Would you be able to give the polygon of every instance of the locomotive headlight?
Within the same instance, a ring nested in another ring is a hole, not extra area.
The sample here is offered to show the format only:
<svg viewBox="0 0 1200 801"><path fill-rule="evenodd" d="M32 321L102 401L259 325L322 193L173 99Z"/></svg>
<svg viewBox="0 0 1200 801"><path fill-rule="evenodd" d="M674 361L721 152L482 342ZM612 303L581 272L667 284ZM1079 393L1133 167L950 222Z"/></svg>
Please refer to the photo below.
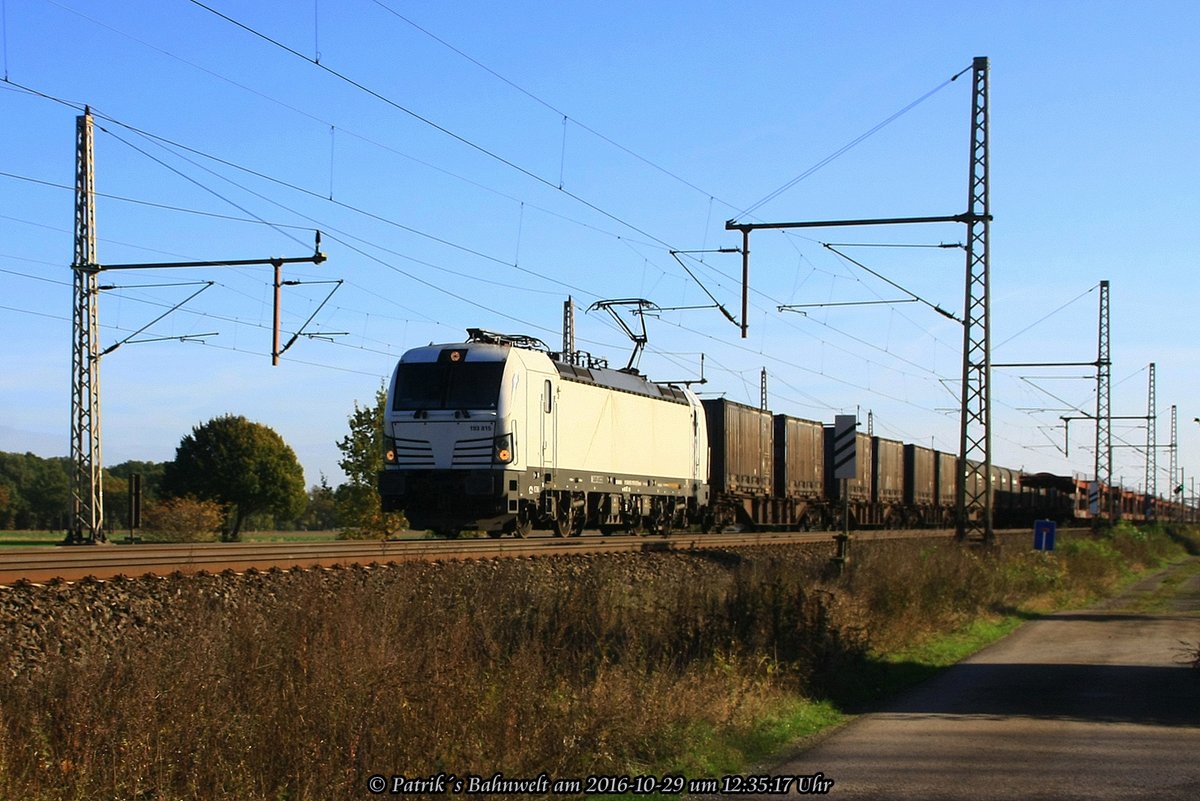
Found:
<svg viewBox="0 0 1200 801"><path fill-rule="evenodd" d="M396 453L394 447L388 447L385 452L384 456L386 464L394 464L396 461Z"/></svg>
<svg viewBox="0 0 1200 801"><path fill-rule="evenodd" d="M493 455L496 462L502 464L507 464L512 462L514 458L514 451L513 447L512 434L510 433L495 438L494 443Z"/></svg>

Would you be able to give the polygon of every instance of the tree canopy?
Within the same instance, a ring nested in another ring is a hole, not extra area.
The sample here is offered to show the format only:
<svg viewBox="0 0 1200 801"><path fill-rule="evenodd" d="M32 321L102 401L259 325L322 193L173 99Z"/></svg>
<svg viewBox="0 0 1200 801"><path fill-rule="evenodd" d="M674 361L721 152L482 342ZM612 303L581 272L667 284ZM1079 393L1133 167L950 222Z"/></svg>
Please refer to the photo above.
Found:
<svg viewBox="0 0 1200 801"><path fill-rule="evenodd" d="M264 511L282 517L294 518L304 511L307 499L302 468L295 454L278 433L263 424L250 421L243 416L225 415L198 426L180 441L174 462L167 464L164 480L165 489L176 496L190 495L228 505L231 516L225 538L238 539L243 521L250 515Z"/></svg>
<svg viewBox="0 0 1200 801"><path fill-rule="evenodd" d="M0 453L0 528L16 528L27 529L40 528L52 529L62 526L69 507L70 461L63 457L43 458L30 453Z"/></svg>
<svg viewBox="0 0 1200 801"><path fill-rule="evenodd" d="M0 452L0 529L58 529L68 524L71 506L70 483L72 472L71 463L68 457L41 457L31 453ZM165 463L129 461L103 470L105 513L105 525L110 530L128 526L128 477L134 473L141 474L143 499L148 503L158 497L158 489Z"/></svg>
<svg viewBox="0 0 1200 801"><path fill-rule="evenodd" d="M342 523L344 537L386 537L408 525L403 515L382 512L377 483L379 472L383 469L385 388L379 387L373 406L360 406L355 400L353 413L348 418L349 434L336 444L343 455L338 464L347 477L347 482L338 487L336 494L337 513Z"/></svg>

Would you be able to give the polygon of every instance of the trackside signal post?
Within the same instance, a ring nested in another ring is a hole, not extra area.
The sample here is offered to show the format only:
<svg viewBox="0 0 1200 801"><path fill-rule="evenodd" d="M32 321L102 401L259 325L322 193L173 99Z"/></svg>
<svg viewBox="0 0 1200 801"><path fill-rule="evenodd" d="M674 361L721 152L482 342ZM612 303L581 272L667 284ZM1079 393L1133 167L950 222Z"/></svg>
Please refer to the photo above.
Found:
<svg viewBox="0 0 1200 801"><path fill-rule="evenodd" d="M276 288L280 284L278 271L282 264L297 263L321 264L326 258L320 251L320 236L318 231L314 254L306 257L214 261L100 265L96 253L94 194L93 118L89 107L76 121L76 184L74 261L72 265L74 298L73 316L71 409L71 517L64 545L93 544L105 541L103 503L99 366L100 357L114 348L99 350L98 317L99 273L106 270L222 266L274 265L276 272ZM277 362L279 352L277 332L272 362ZM278 297L276 293L276 318L278 323Z"/></svg>
<svg viewBox="0 0 1200 801"><path fill-rule="evenodd" d="M835 481L839 481L843 508L843 532L836 537L837 552L832 561L836 572L840 575L849 561L850 536L849 531L849 481L857 476L857 418L853 415L836 415L835 419L833 448L832 453L834 464L833 476Z"/></svg>

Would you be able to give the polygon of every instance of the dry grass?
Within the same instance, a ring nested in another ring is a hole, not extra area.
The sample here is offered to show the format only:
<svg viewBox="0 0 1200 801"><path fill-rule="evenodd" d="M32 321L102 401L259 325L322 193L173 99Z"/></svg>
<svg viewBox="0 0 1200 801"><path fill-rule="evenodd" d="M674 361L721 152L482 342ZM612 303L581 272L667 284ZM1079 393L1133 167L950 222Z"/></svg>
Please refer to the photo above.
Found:
<svg viewBox="0 0 1200 801"><path fill-rule="evenodd" d="M738 553L496 561L133 581L51 588L16 587L0 600L0 780L0 799L239 799L263 801L360 798L371 774L425 776L439 773L574 776L660 770L678 765L712 737L744 737L787 700L830 687L869 661L870 648L886 648L978 614L1010 607L1020 598L1069 591L1073 557L1030 555L1016 548L997 554L913 543L857 546L850 573L838 584L821 583L828 554L787 548Z"/></svg>
<svg viewBox="0 0 1200 801"><path fill-rule="evenodd" d="M40 662L5 653L12 677L0 690L0 798L319 799L359 797L371 774L477 773L576 775L621 771L669 758L681 737L696 721L737 728L752 711L766 709L800 673L775 670L772 649L796 663L842 645L819 629L830 617L826 595L809 590L812 579L769 582L765 601L743 573L774 570L768 566L727 567L681 556L644 559L551 560L408 566L387 569L208 577L94 586L94 605L123 603L124 595L155 595L156 618L115 638L69 631L89 610L54 625L64 634L51 657ZM761 617L758 613L776 602L792 612Z"/></svg>

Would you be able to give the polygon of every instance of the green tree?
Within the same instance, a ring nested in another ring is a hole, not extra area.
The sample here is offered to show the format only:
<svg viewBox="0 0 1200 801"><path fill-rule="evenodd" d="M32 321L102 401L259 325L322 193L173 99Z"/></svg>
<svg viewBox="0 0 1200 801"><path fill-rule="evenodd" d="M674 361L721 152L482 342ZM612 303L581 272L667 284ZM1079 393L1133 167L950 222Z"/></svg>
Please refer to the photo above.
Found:
<svg viewBox="0 0 1200 801"><path fill-rule="evenodd" d="M213 500L229 508L229 522L223 537L228 540L238 540L242 525L247 516L260 512L267 512L281 517L294 518L303 511L306 501L303 470L290 446L271 428L240 416L224 415L194 428L193 433L182 438L173 462L168 464L164 476L164 487L171 494L177 496L192 495L202 500Z"/></svg>
<svg viewBox="0 0 1200 801"><path fill-rule="evenodd" d="M69 459L63 457L43 458L31 453L0 453L0 483L8 488L8 500L0 510L0 521L4 528L30 529L41 528L53 529L61 526L70 503L69 485L71 472Z"/></svg>
<svg viewBox="0 0 1200 801"><path fill-rule="evenodd" d="M383 429L386 390L382 385L376 393L375 402L372 406L360 406L355 400L353 413L348 418L350 433L336 444L343 455L338 463L347 477L347 482L337 488L335 495L337 511L343 527L342 536L346 538L384 538L408 525L403 515L392 513L382 514L377 482L378 473L383 469L384 435Z"/></svg>
<svg viewBox="0 0 1200 801"><path fill-rule="evenodd" d="M329 486L327 478L321 474L319 483L309 489L306 509L299 521L300 527L305 530L314 531L321 531L333 529L339 525L339 517L336 505L336 498L334 489Z"/></svg>

